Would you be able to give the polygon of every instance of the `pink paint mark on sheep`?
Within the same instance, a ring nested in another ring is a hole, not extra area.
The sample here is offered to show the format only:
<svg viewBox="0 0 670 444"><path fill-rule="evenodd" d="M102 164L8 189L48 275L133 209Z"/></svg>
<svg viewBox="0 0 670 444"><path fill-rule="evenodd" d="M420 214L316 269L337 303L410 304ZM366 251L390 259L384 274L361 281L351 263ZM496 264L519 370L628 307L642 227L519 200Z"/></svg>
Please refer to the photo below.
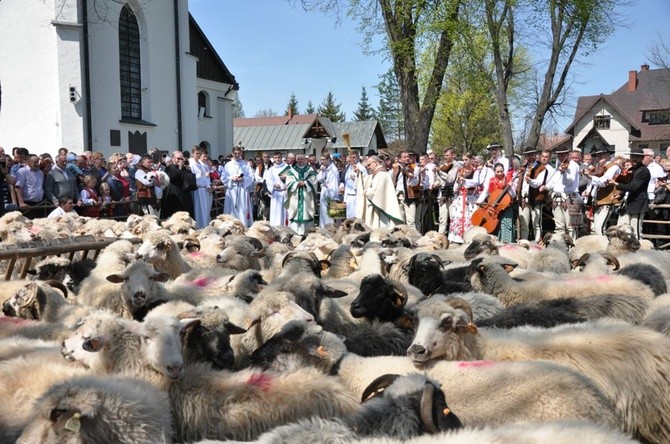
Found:
<svg viewBox="0 0 670 444"><path fill-rule="evenodd" d="M196 251L188 253L188 256L196 258L199 257L203 256L203 254L198 251Z"/></svg>
<svg viewBox="0 0 670 444"><path fill-rule="evenodd" d="M36 234L40 233L43 229L41 227L33 225L30 229L30 232L34 234Z"/></svg>
<svg viewBox="0 0 670 444"><path fill-rule="evenodd" d="M25 324L32 323L32 321L21 318L13 317L1 316L0 319L0 323L8 324L13 325L21 325Z"/></svg>
<svg viewBox="0 0 670 444"><path fill-rule="evenodd" d="M247 381L247 385L254 386L259 388L265 392L269 391L273 378L265 373L252 374Z"/></svg>
<svg viewBox="0 0 670 444"><path fill-rule="evenodd" d="M193 284L199 287L206 287L212 283L215 279L216 278L206 277L200 277L192 281Z"/></svg>
<svg viewBox="0 0 670 444"><path fill-rule="evenodd" d="M601 276L597 276L595 280L598 282L609 282L613 280L613 277L609 275L599 275Z"/></svg>
<svg viewBox="0 0 670 444"><path fill-rule="evenodd" d="M495 361L460 361L456 364L459 369L480 368L491 367L495 365Z"/></svg>

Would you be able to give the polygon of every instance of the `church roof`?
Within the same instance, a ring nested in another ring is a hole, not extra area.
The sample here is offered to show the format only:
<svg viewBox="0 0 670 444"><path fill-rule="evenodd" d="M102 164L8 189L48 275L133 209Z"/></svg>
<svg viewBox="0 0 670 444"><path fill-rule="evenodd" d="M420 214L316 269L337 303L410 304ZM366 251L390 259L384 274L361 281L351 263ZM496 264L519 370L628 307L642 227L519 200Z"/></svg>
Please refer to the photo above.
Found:
<svg viewBox="0 0 670 444"><path fill-rule="evenodd" d="M235 79L235 77L228 69L225 64L219 56L214 47L207 38L191 14L189 14L190 53L198 58L196 73L197 77L200 78L233 85L236 90L240 88Z"/></svg>

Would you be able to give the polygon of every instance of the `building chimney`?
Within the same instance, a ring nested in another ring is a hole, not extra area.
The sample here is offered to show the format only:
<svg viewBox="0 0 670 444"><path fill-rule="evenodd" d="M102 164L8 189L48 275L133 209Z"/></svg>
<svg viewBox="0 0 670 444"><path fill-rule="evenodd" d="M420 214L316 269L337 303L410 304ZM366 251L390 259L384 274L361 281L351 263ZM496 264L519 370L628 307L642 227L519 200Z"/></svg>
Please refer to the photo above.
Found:
<svg viewBox="0 0 670 444"><path fill-rule="evenodd" d="M634 92L636 91L637 83L637 72L638 71L633 70L629 71L629 79L628 83L627 92Z"/></svg>
<svg viewBox="0 0 670 444"><path fill-rule="evenodd" d="M288 109L288 117L289 121L292 119L293 115L291 106L289 106Z"/></svg>
<svg viewBox="0 0 670 444"><path fill-rule="evenodd" d="M642 65L641 66L641 71L647 71L649 70L649 66L648 64L644 64Z"/></svg>

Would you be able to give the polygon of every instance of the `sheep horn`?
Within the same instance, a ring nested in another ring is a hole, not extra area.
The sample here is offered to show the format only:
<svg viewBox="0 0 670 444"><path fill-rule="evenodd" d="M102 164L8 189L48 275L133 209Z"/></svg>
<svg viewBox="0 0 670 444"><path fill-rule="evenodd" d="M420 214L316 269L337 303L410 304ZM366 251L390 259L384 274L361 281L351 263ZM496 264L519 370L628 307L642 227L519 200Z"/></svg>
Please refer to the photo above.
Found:
<svg viewBox="0 0 670 444"><path fill-rule="evenodd" d="M66 298L68 297L68 292L67 288L62 282L55 280L49 280L45 282L45 283L53 288L55 288L59 290L63 293L65 299Z"/></svg>
<svg viewBox="0 0 670 444"><path fill-rule="evenodd" d="M293 252L288 252L284 257L282 263L282 268L284 268L287 261L295 255L295 253Z"/></svg>
<svg viewBox="0 0 670 444"><path fill-rule="evenodd" d="M390 386L394 381L400 377L400 375L394 374L386 374L381 376L380 376L374 380L367 386L362 395L361 402L364 402L373 397L376 396L386 388Z"/></svg>
<svg viewBox="0 0 670 444"><path fill-rule="evenodd" d="M464 299L457 297L451 297L445 301L453 308L463 310L467 314L469 322L472 323L473 319L473 312L470 304Z"/></svg>
<svg viewBox="0 0 670 444"><path fill-rule="evenodd" d="M435 386L431 382L426 382L421 396L420 409L421 419L428 433L434 434L439 432L439 431L435 424L433 417L433 399L435 390Z"/></svg>
<svg viewBox="0 0 670 444"><path fill-rule="evenodd" d="M620 265L620 264L618 260L615 256L610 253L605 252L601 252L603 253L600 253L602 257L606 259L608 264L614 266L613 271L617 271L619 269Z"/></svg>
<svg viewBox="0 0 670 444"><path fill-rule="evenodd" d="M405 287L401 282L389 279L389 282L396 292L396 297L393 303L398 307L402 307L406 304L408 297L407 289Z"/></svg>
<svg viewBox="0 0 670 444"><path fill-rule="evenodd" d="M572 268L575 269L580 266L585 266L590 257L590 253L584 253L579 259L572 261Z"/></svg>

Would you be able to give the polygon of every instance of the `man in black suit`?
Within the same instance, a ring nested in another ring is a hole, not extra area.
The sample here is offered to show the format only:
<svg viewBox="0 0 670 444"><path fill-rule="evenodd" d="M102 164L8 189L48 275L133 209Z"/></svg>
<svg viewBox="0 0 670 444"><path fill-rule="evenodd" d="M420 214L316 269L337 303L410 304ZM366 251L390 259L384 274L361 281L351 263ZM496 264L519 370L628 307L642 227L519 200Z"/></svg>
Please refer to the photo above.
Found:
<svg viewBox="0 0 670 444"><path fill-rule="evenodd" d="M632 163L632 168L626 173L630 174L630 178L627 182L623 182L623 177L628 177L624 174L619 175L616 180L611 179L609 184L614 184L617 189L627 193L625 199L625 207L620 213L617 225L627 224L631 225L638 239L640 239L642 225L649 203L647 189L651 176L649 169L642 163L644 156L643 148L633 147L628 154Z"/></svg>

